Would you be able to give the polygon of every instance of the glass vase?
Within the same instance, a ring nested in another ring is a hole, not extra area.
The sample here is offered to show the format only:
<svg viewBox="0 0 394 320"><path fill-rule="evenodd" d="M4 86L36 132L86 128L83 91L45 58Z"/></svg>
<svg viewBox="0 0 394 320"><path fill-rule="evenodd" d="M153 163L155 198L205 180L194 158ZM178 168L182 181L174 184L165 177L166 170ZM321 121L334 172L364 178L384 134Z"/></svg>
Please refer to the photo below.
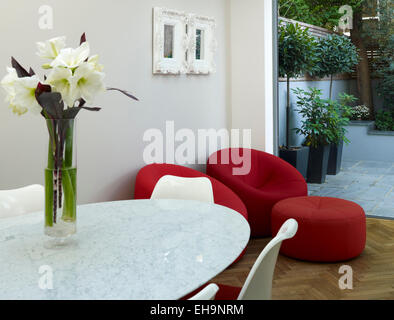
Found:
<svg viewBox="0 0 394 320"><path fill-rule="evenodd" d="M54 245L61 244L65 242L71 236L76 233L77 209L76 203L77 197L77 177L76 156L75 119L46 119L49 136L48 155L48 163L45 172L45 235L47 235Z"/></svg>

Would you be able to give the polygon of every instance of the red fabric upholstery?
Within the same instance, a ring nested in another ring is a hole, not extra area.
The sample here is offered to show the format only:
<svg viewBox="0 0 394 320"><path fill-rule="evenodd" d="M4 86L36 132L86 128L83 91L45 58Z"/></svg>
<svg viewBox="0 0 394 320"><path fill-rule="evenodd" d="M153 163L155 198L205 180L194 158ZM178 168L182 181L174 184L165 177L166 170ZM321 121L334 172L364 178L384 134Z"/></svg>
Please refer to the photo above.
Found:
<svg viewBox="0 0 394 320"><path fill-rule="evenodd" d="M215 300L236 300L238 297L240 293L242 288L238 287L229 286L220 284L218 284L219 288L219 290L216 295Z"/></svg>
<svg viewBox="0 0 394 320"><path fill-rule="evenodd" d="M248 215L246 207L237 195L229 188L217 180L196 170L181 166L170 164L151 164L142 168L137 175L136 179L134 197L136 199L148 199L150 198L156 184L161 177L165 175L172 175L182 177L205 177L209 178L212 184L214 196L214 201L215 203L232 209L238 212L248 221ZM234 262L235 263L239 261L246 252L246 248Z"/></svg>
<svg viewBox="0 0 394 320"><path fill-rule="evenodd" d="M334 262L346 260L353 258L361 254L364 249L366 241L366 219L364 211L358 204L349 201L336 198L312 197L298 197L300 198L287 199L280 202L275 205L272 212L272 232L276 233L284 222L289 218L293 218L297 220L298 224L298 230L294 238L284 241L281 248L281 253L291 257L303 260L325 262Z"/></svg>
<svg viewBox="0 0 394 320"><path fill-rule="evenodd" d="M181 166L170 164L152 164L146 166L139 171L136 180L134 196L135 199L148 199L150 198L156 184L161 177L165 175L172 175L182 177L205 177L209 178L212 184L214 196L214 203L225 206L238 212L246 218L244 219L248 219L248 215L246 207L237 195L233 191L217 180L196 170Z"/></svg>
<svg viewBox="0 0 394 320"><path fill-rule="evenodd" d="M219 289L215 297L215 300L236 300L241 292L242 288L238 287L230 286L219 284L217 284L219 288ZM181 300L187 300L189 299L206 287L209 283L205 285L196 290L182 298Z"/></svg>
<svg viewBox="0 0 394 320"><path fill-rule="evenodd" d="M246 149L224 149L213 154L209 157L207 167L207 174L219 180L235 192L241 199L246 206L250 224L252 237L271 236L271 225L270 218L272 207L279 201L287 198L307 195L307 185L301 174L291 165L277 157L261 151ZM240 156L245 156L249 151L250 157L245 160L250 160L250 171L242 175L234 175L234 169L242 167L243 163L239 164ZM229 154L230 158L225 157Z"/></svg>

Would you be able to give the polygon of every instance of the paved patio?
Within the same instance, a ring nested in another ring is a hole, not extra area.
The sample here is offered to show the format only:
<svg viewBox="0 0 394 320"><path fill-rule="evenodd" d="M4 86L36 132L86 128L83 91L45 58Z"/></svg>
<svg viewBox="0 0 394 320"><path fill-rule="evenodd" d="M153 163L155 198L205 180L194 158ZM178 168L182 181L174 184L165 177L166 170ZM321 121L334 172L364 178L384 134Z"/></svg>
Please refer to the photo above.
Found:
<svg viewBox="0 0 394 320"><path fill-rule="evenodd" d="M367 216L394 219L394 162L366 161L343 161L341 172L335 176L327 175L326 183L322 184L308 184L309 190L309 195L318 196L336 197L356 202L364 208Z"/></svg>

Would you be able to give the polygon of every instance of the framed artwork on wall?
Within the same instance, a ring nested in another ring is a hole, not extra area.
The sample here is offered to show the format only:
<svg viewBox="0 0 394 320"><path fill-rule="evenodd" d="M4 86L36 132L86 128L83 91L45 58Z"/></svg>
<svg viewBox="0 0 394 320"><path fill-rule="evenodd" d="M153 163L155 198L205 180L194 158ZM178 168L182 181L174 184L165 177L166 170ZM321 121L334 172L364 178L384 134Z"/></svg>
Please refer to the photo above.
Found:
<svg viewBox="0 0 394 320"><path fill-rule="evenodd" d="M154 23L153 30L153 74L181 74L187 72L186 49L186 29L188 17L184 12L162 8L154 8L153 19Z"/></svg>
<svg viewBox="0 0 394 320"><path fill-rule="evenodd" d="M208 17L200 16L193 14L189 14L179 11L156 7L153 14L153 74L207 74L216 72L216 66L214 58L217 48L217 41L215 35L216 24L215 19Z"/></svg>
<svg viewBox="0 0 394 320"><path fill-rule="evenodd" d="M209 17L199 16L191 14L188 19L188 42L189 40L187 55L188 74L205 74L214 73L216 70L216 66L214 58L217 48L217 41L215 35L216 24L215 19Z"/></svg>

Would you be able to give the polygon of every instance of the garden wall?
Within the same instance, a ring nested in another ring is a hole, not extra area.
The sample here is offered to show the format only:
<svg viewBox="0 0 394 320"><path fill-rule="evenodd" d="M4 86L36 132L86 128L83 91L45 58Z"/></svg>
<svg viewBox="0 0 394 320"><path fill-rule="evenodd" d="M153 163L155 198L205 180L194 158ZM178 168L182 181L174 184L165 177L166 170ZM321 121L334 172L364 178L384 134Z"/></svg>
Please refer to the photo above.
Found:
<svg viewBox="0 0 394 320"><path fill-rule="evenodd" d="M374 131L374 122L365 121L361 122L352 122L346 128L348 132L347 136L350 141L349 145L344 145L343 155L343 159L349 161L369 160L370 161L391 161L394 157L394 132L390 132Z"/></svg>

